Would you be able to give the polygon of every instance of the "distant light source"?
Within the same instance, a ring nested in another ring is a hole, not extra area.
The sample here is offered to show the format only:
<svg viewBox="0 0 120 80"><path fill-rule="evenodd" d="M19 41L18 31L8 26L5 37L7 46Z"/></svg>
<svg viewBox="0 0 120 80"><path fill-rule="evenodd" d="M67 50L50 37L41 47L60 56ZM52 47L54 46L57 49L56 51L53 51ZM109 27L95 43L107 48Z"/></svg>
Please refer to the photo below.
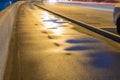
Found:
<svg viewBox="0 0 120 80"><path fill-rule="evenodd" d="M56 0L47 0L51 3L56 3L58 1Z"/></svg>
<svg viewBox="0 0 120 80"><path fill-rule="evenodd" d="M10 6L12 3L12 1L10 1Z"/></svg>

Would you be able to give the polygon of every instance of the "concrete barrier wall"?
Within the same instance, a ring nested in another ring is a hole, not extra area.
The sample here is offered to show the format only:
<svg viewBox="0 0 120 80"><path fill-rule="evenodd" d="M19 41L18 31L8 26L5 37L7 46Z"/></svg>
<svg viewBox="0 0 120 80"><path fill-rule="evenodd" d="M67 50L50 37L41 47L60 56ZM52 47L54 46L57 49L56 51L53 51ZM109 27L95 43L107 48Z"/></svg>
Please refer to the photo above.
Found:
<svg viewBox="0 0 120 80"><path fill-rule="evenodd" d="M3 80L5 69L7 61L8 54L8 50L11 36L12 30L15 20L16 15L19 7L20 7L21 3L22 4L26 2L20 1L18 2L17 2L12 5L8 8L7 9L4 13L4 15L3 13L1 17L0 15L0 80Z"/></svg>

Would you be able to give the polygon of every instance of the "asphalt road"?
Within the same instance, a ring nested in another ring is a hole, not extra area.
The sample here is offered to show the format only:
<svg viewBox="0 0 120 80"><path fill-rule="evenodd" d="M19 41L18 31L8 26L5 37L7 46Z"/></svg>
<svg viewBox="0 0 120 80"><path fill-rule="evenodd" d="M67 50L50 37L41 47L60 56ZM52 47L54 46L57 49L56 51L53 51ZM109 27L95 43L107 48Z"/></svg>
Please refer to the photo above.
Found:
<svg viewBox="0 0 120 80"><path fill-rule="evenodd" d="M117 34L116 27L113 21L113 12L111 11L103 10L92 8L80 6L78 7L79 6L70 5L55 3L54 4L50 3L44 3L44 5L39 5L44 8L52 11L56 13L64 16L73 20L78 21L76 22L81 22L86 24L91 25L97 28L103 29L103 30L111 32Z"/></svg>
<svg viewBox="0 0 120 80"><path fill-rule="evenodd" d="M78 28L78 25L73 24L70 22L55 16L54 15L40 9L30 4L31 5L23 5L20 9L18 13L18 15L16 23L13 29L13 35L12 35L10 47L8 61L5 76L5 80L120 80L120 69L119 71L120 65L120 53L119 48L120 48L119 44L95 33L90 31L83 28Z"/></svg>
<svg viewBox="0 0 120 80"><path fill-rule="evenodd" d="M102 2L84 2L80 1L82 2L78 1L74 1L70 2L72 1L64 2L65 1L59 3L70 5L73 5L79 7L79 6L82 7L80 6L91 8L103 10L108 11L113 11L114 9L114 7L116 3Z"/></svg>

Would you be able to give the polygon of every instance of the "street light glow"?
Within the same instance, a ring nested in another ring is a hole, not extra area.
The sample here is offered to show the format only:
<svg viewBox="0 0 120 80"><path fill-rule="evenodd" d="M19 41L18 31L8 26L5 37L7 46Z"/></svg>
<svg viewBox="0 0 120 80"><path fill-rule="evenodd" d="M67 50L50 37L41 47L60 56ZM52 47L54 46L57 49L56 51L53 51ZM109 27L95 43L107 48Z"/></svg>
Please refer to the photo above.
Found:
<svg viewBox="0 0 120 80"><path fill-rule="evenodd" d="M49 0L50 3L56 3L58 1L56 0Z"/></svg>

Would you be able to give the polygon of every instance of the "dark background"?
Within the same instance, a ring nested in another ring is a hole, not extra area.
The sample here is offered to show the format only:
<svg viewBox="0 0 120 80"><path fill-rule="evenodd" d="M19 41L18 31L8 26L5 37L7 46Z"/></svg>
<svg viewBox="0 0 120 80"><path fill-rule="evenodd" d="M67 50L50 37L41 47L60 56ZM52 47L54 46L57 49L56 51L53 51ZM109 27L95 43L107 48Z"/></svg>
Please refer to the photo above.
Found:
<svg viewBox="0 0 120 80"><path fill-rule="evenodd" d="M19 0L0 0L0 11L4 10L5 8L17 1Z"/></svg>

